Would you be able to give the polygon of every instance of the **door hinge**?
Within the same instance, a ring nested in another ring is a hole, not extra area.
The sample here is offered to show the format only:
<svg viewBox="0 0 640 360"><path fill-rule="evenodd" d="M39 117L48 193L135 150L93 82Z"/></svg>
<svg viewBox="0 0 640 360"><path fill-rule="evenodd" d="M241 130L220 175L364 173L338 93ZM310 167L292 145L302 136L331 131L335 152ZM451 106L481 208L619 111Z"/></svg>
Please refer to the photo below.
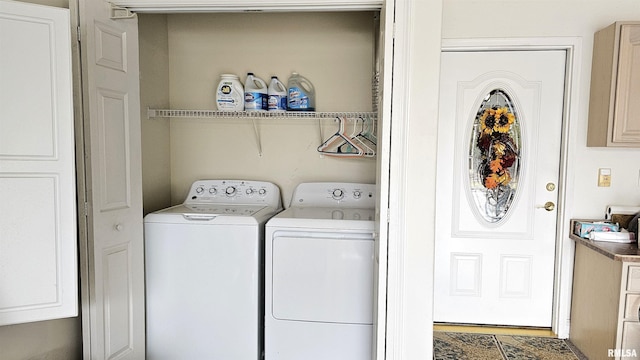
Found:
<svg viewBox="0 0 640 360"><path fill-rule="evenodd" d="M81 31L80 26L77 26L76 31L77 29L77 41L80 42L81 42Z"/></svg>
<svg viewBox="0 0 640 360"><path fill-rule="evenodd" d="M88 207L89 207L88 202L84 202L84 216L87 217L88 217L88 210L89 212Z"/></svg>

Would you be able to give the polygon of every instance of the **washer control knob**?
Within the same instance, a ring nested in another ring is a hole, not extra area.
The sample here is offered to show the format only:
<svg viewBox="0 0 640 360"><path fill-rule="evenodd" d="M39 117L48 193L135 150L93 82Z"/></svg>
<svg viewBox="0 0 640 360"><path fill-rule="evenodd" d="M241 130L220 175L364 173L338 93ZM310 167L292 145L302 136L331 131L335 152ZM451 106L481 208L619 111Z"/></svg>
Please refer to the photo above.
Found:
<svg viewBox="0 0 640 360"><path fill-rule="evenodd" d="M339 189L334 189L332 193L332 197L337 200L339 200L343 198L344 197L344 193L343 190Z"/></svg>
<svg viewBox="0 0 640 360"><path fill-rule="evenodd" d="M226 188L225 192L227 196L234 196L236 193L236 188L234 186L230 186Z"/></svg>
<svg viewBox="0 0 640 360"><path fill-rule="evenodd" d="M262 196L266 195L267 191L266 189L259 189L258 193L260 193L258 194Z"/></svg>
<svg viewBox="0 0 640 360"><path fill-rule="evenodd" d="M217 193L217 189L214 187L213 187L209 189L209 193L213 195L215 195Z"/></svg>
<svg viewBox="0 0 640 360"><path fill-rule="evenodd" d="M361 198L362 193L360 192L362 191L356 190L353 192L353 196L356 200L357 199Z"/></svg>
<svg viewBox="0 0 640 360"><path fill-rule="evenodd" d="M196 189L196 193L198 194L202 194L204 192L204 188L202 186L198 186Z"/></svg>
<svg viewBox="0 0 640 360"><path fill-rule="evenodd" d="M254 193L254 189L250 188L249 187L246 191L247 196L248 195L252 195Z"/></svg>

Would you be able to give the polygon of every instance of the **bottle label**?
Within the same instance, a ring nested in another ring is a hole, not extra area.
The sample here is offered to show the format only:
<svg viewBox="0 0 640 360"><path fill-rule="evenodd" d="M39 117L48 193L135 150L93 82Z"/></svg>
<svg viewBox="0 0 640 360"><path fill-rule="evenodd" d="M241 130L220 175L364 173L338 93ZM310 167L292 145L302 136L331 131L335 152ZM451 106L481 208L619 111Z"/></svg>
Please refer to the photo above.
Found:
<svg viewBox="0 0 640 360"><path fill-rule="evenodd" d="M218 110L226 110L233 111L242 110L242 99L241 95L235 88L231 82L222 82L218 89L217 96L217 102Z"/></svg>
<svg viewBox="0 0 640 360"><path fill-rule="evenodd" d="M271 111L285 111L287 108L287 97L285 96L277 95L273 94L268 96L268 110Z"/></svg>
<svg viewBox="0 0 640 360"><path fill-rule="evenodd" d="M245 92L245 110L266 110L268 106L267 105L267 95L263 93L257 92Z"/></svg>
<svg viewBox="0 0 640 360"><path fill-rule="evenodd" d="M288 91L289 96L288 97L288 108L292 110L311 110L309 106L309 100L307 94L298 87L290 87Z"/></svg>

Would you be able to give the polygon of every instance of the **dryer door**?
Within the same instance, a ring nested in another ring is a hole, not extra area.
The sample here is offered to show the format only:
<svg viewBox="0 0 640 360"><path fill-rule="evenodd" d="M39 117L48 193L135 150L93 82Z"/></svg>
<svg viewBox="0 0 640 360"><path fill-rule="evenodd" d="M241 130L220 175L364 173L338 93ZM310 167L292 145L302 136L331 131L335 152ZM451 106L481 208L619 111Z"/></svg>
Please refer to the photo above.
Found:
<svg viewBox="0 0 640 360"><path fill-rule="evenodd" d="M374 242L372 233L330 233L278 231L273 235L273 273L272 310L274 319L337 323L364 324L372 324Z"/></svg>

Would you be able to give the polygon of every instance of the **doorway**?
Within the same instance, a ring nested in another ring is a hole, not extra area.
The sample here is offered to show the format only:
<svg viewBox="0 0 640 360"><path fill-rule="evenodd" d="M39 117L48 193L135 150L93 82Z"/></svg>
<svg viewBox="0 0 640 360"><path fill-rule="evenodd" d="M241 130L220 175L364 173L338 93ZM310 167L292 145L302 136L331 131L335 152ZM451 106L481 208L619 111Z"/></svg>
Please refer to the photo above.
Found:
<svg viewBox="0 0 640 360"><path fill-rule="evenodd" d="M554 213L551 220L557 223L557 227L551 236L551 276L547 282L552 293L545 302L549 309L544 317L546 322L559 337L568 338L572 257L572 249L570 241L563 236L568 225L568 219L563 207L566 197L565 187L569 165L567 163L569 130L572 126L571 118L576 112L576 104L570 101L577 93L576 80L578 71L580 39L574 38L556 38L552 39L503 39L443 40L443 51L453 52L530 51L531 54L544 51L557 52L567 54L560 69L565 73L560 75L564 84L559 87L561 96L558 128L562 135L558 139L559 146L556 151L556 164L557 183L550 185L554 190L548 190L545 182L543 190L537 192L548 196L556 190L557 202L552 202L553 209L535 208L537 205L543 206L548 200L536 205L527 212ZM514 270L505 272L498 281L498 291L517 299L526 296L527 289L522 283L522 279L530 279L531 271L530 257L514 257L504 256L485 261L484 265L496 263ZM471 252L471 256L458 256L463 252L458 252L453 258L459 269L465 269L452 279L458 284L458 291L476 291L483 292L482 287L476 279L481 279L476 271L482 264L480 252ZM496 229L510 221L510 214L504 219L498 219L497 224L486 226L489 240L494 242L505 241L506 234L497 235L503 239L495 239ZM436 304L434 320L441 321L438 312L438 297L442 292L442 284L436 284L434 300ZM444 230L461 235L469 229L465 223L462 228L449 226ZM460 202L468 202L474 198L465 191L458 193ZM465 174L466 179L457 179L457 186L470 184L468 168ZM465 144L471 140L470 130L455 135L464 139ZM520 200L526 195L514 196L515 204L511 211L517 212ZM466 320L469 318L456 318L455 322L487 322L487 320ZM477 210L472 210L467 215L478 224ZM443 261L442 255L436 250L436 266ZM436 248L438 247L441 232L436 229ZM436 269L436 283L442 276L441 270ZM451 284L447 284L447 296L451 295ZM448 254L446 260L449 266L453 255ZM449 267L446 281L451 281L451 272ZM442 209L438 208L440 219L443 215ZM510 251L508 255L518 254L517 251ZM442 189L438 187L438 194L443 193ZM474 105L479 105L482 101L476 101ZM442 155L441 148L439 154L439 162ZM521 169L525 177L527 170ZM475 274L470 278L464 274L471 274ZM458 212L458 221L460 224L460 212ZM454 212L450 208L449 217ZM444 176L438 173L439 180ZM441 106L441 115L445 108ZM522 107L521 103L514 108ZM438 124L442 131L442 123Z"/></svg>

